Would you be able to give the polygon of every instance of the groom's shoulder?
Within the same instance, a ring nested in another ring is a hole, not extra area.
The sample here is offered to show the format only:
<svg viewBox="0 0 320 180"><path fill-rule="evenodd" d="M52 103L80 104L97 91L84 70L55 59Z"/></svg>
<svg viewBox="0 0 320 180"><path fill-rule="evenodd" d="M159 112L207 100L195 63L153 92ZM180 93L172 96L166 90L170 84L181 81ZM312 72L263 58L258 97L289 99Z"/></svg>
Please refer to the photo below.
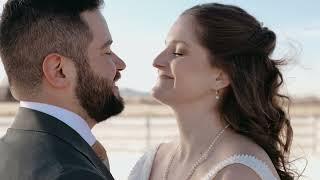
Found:
<svg viewBox="0 0 320 180"><path fill-rule="evenodd" d="M90 176L90 178L81 178L84 179L94 179L100 180L102 176L97 174L96 169L92 163L80 152L76 148L60 139L54 136L39 132L28 133L27 131L9 132L13 130L8 130L7 134L0 139L0 156L5 157L0 163L0 178L10 176L10 174L16 174L35 177L33 179L47 179L48 175L52 179L56 179L60 180L67 179L80 179L79 176L84 177ZM24 168L23 172L16 167ZM11 163L4 163L9 161Z"/></svg>
<svg viewBox="0 0 320 180"><path fill-rule="evenodd" d="M102 176L91 170L79 168L71 168L69 169L65 169L61 174L57 176L54 180L89 180L87 179L94 180L106 180L105 177Z"/></svg>

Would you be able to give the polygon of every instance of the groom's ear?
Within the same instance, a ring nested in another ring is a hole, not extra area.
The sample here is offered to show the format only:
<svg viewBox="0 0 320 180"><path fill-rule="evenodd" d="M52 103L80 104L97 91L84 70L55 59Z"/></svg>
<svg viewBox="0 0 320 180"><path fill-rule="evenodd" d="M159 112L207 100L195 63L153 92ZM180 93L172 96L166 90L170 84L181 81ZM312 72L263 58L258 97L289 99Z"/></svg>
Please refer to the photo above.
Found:
<svg viewBox="0 0 320 180"><path fill-rule="evenodd" d="M73 63L67 58L61 55L54 53L53 53L46 56L43 62L42 67L44 75L44 77L48 83L49 84L53 87L58 88L64 88L68 86L70 86L73 76L74 78L73 67Z"/></svg>

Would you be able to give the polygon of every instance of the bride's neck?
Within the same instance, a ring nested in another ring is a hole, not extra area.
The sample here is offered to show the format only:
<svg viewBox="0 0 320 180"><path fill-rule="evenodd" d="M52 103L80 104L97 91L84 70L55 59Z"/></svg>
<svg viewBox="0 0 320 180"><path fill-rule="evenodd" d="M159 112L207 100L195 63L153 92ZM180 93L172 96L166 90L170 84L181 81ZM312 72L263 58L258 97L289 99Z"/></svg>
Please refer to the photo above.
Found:
<svg viewBox="0 0 320 180"><path fill-rule="evenodd" d="M210 144L218 133L223 129L225 125L220 119L220 117L216 111L207 106L196 105L192 105L181 105L174 108L175 115L176 117L179 130L180 140L178 145L179 145L181 149L180 160L184 159L186 161L189 159L194 159L194 157L199 157L200 154L207 150Z"/></svg>

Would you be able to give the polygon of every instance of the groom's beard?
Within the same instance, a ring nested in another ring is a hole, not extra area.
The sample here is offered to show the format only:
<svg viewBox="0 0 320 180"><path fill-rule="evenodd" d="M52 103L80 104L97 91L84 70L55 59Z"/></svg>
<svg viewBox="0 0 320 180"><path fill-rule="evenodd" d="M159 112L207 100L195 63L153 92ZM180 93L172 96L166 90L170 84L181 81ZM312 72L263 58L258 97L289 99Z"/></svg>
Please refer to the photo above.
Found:
<svg viewBox="0 0 320 180"><path fill-rule="evenodd" d="M107 119L110 117L121 113L124 108L124 104L123 100L117 92L117 96L113 91L113 87L111 83L107 80L103 78L98 76L91 70L89 66L78 65L78 82L75 91L76 91L76 95L79 100L81 105L86 111L89 116L98 122L98 123Z"/></svg>

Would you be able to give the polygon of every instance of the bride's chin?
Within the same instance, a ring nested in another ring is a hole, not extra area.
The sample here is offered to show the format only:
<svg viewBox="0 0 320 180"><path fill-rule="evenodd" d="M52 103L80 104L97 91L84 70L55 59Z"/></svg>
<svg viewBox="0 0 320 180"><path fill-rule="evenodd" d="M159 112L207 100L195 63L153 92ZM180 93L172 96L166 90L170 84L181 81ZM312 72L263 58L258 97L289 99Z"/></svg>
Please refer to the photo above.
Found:
<svg viewBox="0 0 320 180"><path fill-rule="evenodd" d="M158 100L159 96L160 98L161 96L160 97L161 91L159 88L159 87L156 86L152 88L151 93L152 97L153 97Z"/></svg>
<svg viewBox="0 0 320 180"><path fill-rule="evenodd" d="M162 87L156 86L152 88L151 93L152 97L154 97L158 102L166 104L165 102L168 98L166 94L167 94L165 89L160 88Z"/></svg>

